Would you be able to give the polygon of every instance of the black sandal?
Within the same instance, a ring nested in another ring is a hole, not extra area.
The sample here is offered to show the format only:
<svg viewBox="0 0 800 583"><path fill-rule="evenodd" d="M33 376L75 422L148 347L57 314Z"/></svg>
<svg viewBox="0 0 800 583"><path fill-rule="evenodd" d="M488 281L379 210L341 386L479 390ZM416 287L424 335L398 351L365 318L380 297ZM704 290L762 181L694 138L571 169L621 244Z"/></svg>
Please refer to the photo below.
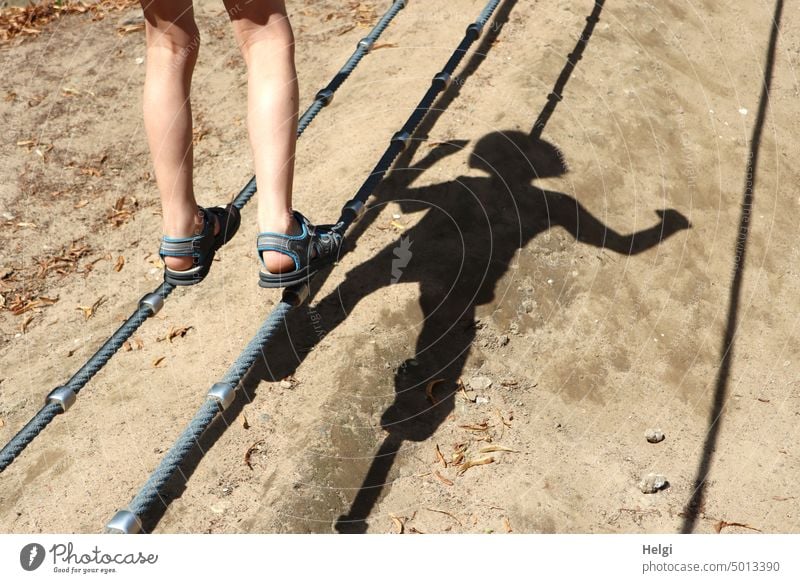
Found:
<svg viewBox="0 0 800 583"><path fill-rule="evenodd" d="M294 215L302 230L299 235L289 235L267 232L259 233L257 239L257 251L263 267L259 275L259 286L266 288L281 288L305 282L315 275L321 268L335 261L343 237L328 226L315 226L298 211L294 211ZM292 258L296 269L290 272L273 274L267 270L262 255L263 251L277 251Z"/></svg>
<svg viewBox="0 0 800 583"><path fill-rule="evenodd" d="M192 257L194 265L191 269L179 271L171 269L165 265L164 278L166 282L176 286L186 286L198 284L206 277L210 269L216 251L236 234L241 222L239 209L231 204L224 207L200 208L204 223L202 232L195 236L180 238L163 237L159 251L162 260L166 257ZM214 236L215 224L213 217L219 222L220 230L218 234Z"/></svg>

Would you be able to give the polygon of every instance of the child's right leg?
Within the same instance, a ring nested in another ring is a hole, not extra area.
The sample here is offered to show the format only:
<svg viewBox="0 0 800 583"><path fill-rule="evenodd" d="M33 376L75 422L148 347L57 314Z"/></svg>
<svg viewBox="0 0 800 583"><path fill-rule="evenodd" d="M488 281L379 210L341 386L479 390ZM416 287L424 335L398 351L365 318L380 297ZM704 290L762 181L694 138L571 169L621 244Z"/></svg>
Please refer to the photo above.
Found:
<svg viewBox="0 0 800 583"><path fill-rule="evenodd" d="M248 128L254 160L258 191L258 230L282 234L298 234L300 228L292 212L292 193L298 110L298 87L294 59L294 36L287 16L285 0L225 0L225 5L232 22L236 39L247 65L248 75ZM295 269L294 261L288 255L273 251L264 251L263 258L267 269L273 273L284 273Z"/></svg>

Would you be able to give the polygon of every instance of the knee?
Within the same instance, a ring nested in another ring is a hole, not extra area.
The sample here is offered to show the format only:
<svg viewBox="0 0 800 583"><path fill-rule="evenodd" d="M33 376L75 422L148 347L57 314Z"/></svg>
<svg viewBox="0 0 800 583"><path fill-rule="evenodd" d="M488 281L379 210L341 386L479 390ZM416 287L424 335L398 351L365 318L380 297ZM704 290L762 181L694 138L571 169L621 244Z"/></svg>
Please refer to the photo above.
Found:
<svg viewBox="0 0 800 583"><path fill-rule="evenodd" d="M173 65L194 69L199 53L201 40L199 30L195 24L191 22L191 25L181 26L172 25L164 29L147 26L146 37L148 50L154 49L167 57Z"/></svg>
<svg viewBox="0 0 800 583"><path fill-rule="evenodd" d="M245 60L249 65L253 59L257 59L262 54L270 59L280 56L294 60L295 41L292 29L286 16L275 19L271 18L266 24L244 23L239 23L239 26L235 26L235 35Z"/></svg>

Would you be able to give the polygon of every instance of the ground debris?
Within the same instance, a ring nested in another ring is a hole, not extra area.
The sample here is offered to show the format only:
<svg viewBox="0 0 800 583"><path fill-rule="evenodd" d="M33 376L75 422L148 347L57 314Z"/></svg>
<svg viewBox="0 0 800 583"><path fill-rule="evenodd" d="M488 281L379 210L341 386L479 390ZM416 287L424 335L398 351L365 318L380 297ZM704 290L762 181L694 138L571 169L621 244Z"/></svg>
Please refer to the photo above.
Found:
<svg viewBox="0 0 800 583"><path fill-rule="evenodd" d="M469 459L462 464L461 465L457 473L458 475L462 475L469 469L476 466L491 464L495 461L494 457L488 456L490 457L486 457L475 459Z"/></svg>
<svg viewBox="0 0 800 583"><path fill-rule="evenodd" d="M38 3L31 3L26 6L18 7L9 7L0 9L0 44L6 43L18 36L34 37L40 34L44 26L66 14L91 14L93 20L103 19L105 12L126 10L140 5L138 0L100 0L92 3L72 0L46 0Z"/></svg>
<svg viewBox="0 0 800 583"><path fill-rule="evenodd" d="M743 523L735 522L728 522L724 520L721 520L714 524L715 533L720 534L722 530L728 527L738 527L747 529L752 530L758 532L762 532L761 530Z"/></svg>
<svg viewBox="0 0 800 583"><path fill-rule="evenodd" d="M251 459L253 454L261 451L260 446L264 444L264 440L259 440L252 444L245 452L244 461L250 470L253 470L253 467Z"/></svg>
<svg viewBox="0 0 800 583"><path fill-rule="evenodd" d="M168 340L171 344L174 338L181 338L185 337L188 332L193 329L193 326L179 326L181 327L172 326L166 335L157 338L156 341L160 342Z"/></svg>
<svg viewBox="0 0 800 583"><path fill-rule="evenodd" d="M104 303L106 299L105 296L101 296L90 306L79 306L75 309L81 310L83 313L85 321L86 320L90 319L95 313L98 307Z"/></svg>

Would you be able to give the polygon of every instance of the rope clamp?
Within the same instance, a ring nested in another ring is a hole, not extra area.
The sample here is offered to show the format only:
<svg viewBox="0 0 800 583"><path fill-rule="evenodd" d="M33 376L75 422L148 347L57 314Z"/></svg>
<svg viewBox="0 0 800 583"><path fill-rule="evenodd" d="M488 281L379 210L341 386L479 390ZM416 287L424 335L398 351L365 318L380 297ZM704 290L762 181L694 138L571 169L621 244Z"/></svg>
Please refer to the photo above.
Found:
<svg viewBox="0 0 800 583"><path fill-rule="evenodd" d="M391 143L400 143L402 147L402 152L407 148L409 144L410 136L409 132L401 130L394 134L394 135L391 139Z"/></svg>
<svg viewBox="0 0 800 583"><path fill-rule="evenodd" d="M482 34L484 28L482 24L477 22L470 24L467 28L467 33L471 33L475 35L475 39L479 38Z"/></svg>
<svg viewBox="0 0 800 583"><path fill-rule="evenodd" d="M442 71L434 76L433 81L434 86L440 91L446 90L450 85L452 81L452 77L447 71Z"/></svg>
<svg viewBox="0 0 800 583"><path fill-rule="evenodd" d="M362 217L366 210L365 204L360 200L354 199L350 199L344 206L343 211L348 211L352 212L355 216L354 221L356 221Z"/></svg>
<svg viewBox="0 0 800 583"><path fill-rule="evenodd" d="M321 89L316 95L315 98L316 101L320 101L323 106L326 106L331 103L332 99L333 99L334 93L331 89Z"/></svg>
<svg viewBox="0 0 800 583"><path fill-rule="evenodd" d="M62 412L66 412L76 401L76 395L75 391L68 387L60 386L49 393L46 398L46 404L56 403L61 407Z"/></svg>
<svg viewBox="0 0 800 583"><path fill-rule="evenodd" d="M141 530L141 524L138 518L131 512L127 510L122 510L117 512L111 520L107 523L106 528L109 531L114 534L138 534Z"/></svg>
<svg viewBox="0 0 800 583"><path fill-rule="evenodd" d="M226 410L233 402L235 398L236 386L225 383L215 383L208 392L208 399L216 401L221 411Z"/></svg>
<svg viewBox="0 0 800 583"><path fill-rule="evenodd" d="M400 6L401 9L407 7L408 3L409 0L397 0L397 2Z"/></svg>
<svg viewBox="0 0 800 583"><path fill-rule="evenodd" d="M371 51L374 43L372 39L365 37L358 42L357 47L363 49L367 54Z"/></svg>
<svg viewBox="0 0 800 583"><path fill-rule="evenodd" d="M307 282L284 289L282 297L282 301L287 303L294 307L298 307L304 303L310 294L310 286Z"/></svg>
<svg viewBox="0 0 800 583"><path fill-rule="evenodd" d="M150 313L147 317L151 317L157 314L162 308L164 304L164 297L157 293L148 293L140 300L139 305L141 307L146 307Z"/></svg>

